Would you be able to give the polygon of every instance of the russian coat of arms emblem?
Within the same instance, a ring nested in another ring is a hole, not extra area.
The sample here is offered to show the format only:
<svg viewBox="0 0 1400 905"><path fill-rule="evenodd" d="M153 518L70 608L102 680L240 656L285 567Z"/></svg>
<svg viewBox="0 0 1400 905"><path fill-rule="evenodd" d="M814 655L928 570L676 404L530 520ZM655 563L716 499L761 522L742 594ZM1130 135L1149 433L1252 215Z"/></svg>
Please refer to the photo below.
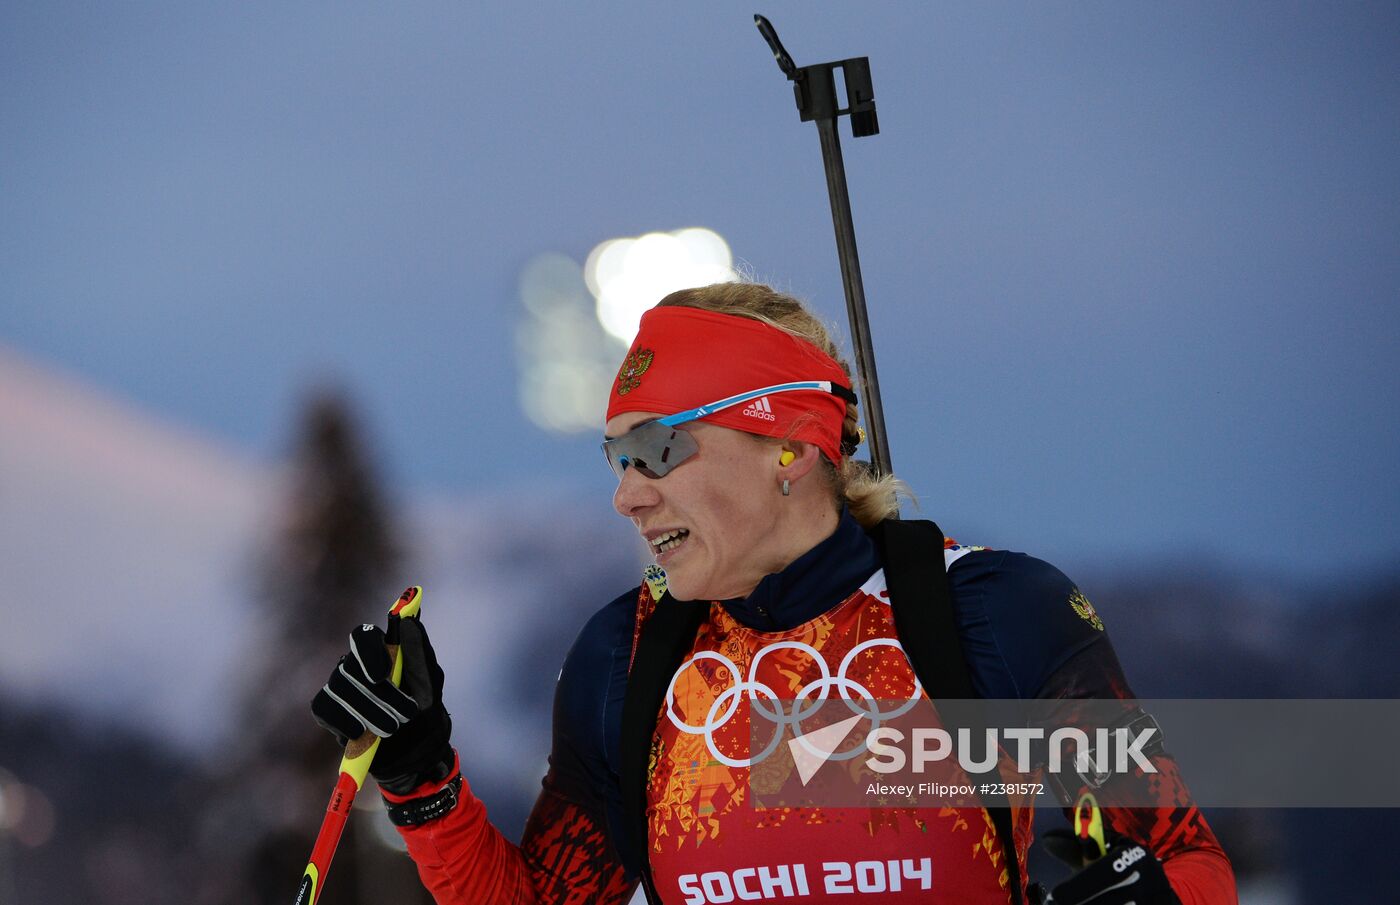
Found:
<svg viewBox="0 0 1400 905"><path fill-rule="evenodd" d="M619 396L625 395L640 386L641 377L650 367L654 359L654 351L647 349L637 349L629 354L623 362L618 374L616 391Z"/></svg>
<svg viewBox="0 0 1400 905"><path fill-rule="evenodd" d="M1084 594L1076 586L1069 597L1069 603L1076 613L1098 631L1104 631L1104 624L1093 606Z"/></svg>

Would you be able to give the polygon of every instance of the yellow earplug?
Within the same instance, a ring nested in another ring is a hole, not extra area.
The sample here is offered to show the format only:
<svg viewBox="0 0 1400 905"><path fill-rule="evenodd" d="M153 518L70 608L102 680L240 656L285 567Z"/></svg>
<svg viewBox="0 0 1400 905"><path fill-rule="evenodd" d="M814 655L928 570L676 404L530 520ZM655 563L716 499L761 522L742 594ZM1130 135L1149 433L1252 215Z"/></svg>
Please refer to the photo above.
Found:
<svg viewBox="0 0 1400 905"><path fill-rule="evenodd" d="M784 451L780 456L779 460L781 466L785 467L790 465L796 458L795 454L791 451Z"/></svg>

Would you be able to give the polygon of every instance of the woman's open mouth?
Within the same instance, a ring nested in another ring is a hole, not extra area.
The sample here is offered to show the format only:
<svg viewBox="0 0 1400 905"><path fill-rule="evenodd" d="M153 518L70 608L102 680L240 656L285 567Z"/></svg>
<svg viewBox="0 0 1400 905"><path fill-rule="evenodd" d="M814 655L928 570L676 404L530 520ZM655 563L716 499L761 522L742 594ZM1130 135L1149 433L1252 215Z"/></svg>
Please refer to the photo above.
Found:
<svg viewBox="0 0 1400 905"><path fill-rule="evenodd" d="M688 529L674 529L658 536L650 541L651 548L654 554L659 558L675 550L685 542L689 535Z"/></svg>

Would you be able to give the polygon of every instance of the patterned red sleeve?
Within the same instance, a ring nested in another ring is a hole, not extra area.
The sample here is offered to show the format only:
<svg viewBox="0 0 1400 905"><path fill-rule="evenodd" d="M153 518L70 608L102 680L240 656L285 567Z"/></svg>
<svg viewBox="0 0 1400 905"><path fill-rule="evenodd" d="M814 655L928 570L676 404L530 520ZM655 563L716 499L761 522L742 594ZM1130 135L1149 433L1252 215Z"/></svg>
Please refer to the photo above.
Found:
<svg viewBox="0 0 1400 905"><path fill-rule="evenodd" d="M1134 774L1139 781L1148 782L1159 808L1105 808L1104 815L1114 833L1148 846L1161 861L1174 891L1185 905L1236 905L1238 898L1231 864L1200 810L1196 806L1174 760L1168 754L1158 754L1151 759L1158 772L1148 780L1140 769ZM1134 697L1108 638L1103 637L1075 655L1051 675L1037 697L1071 699L1130 699ZM1073 790L1072 800L1084 791Z"/></svg>
<svg viewBox="0 0 1400 905"><path fill-rule="evenodd" d="M1105 817L1115 832L1130 839L1144 841L1163 862L1163 868L1174 890L1184 905L1233 905L1238 901L1230 862L1201 813L1194 805L1154 808L1106 808ZM1168 757L1159 756L1152 760L1165 784L1171 784L1184 794L1186 790L1173 761Z"/></svg>
<svg viewBox="0 0 1400 905"><path fill-rule="evenodd" d="M538 902L565 905L586 905L590 903L626 903L632 894L636 884L629 882L598 817L552 788L552 776L546 778L545 788L528 819L522 844L523 855L529 867Z"/></svg>
<svg viewBox="0 0 1400 905"><path fill-rule="evenodd" d="M520 846L512 845L488 820L485 806L463 781L458 805L444 816L418 826L399 828L424 884L440 905L582 905L588 903L623 905L633 892L603 830L601 818L559 792L551 772L532 812ZM402 801L434 793L446 783L435 783L403 796L385 795L392 801Z"/></svg>

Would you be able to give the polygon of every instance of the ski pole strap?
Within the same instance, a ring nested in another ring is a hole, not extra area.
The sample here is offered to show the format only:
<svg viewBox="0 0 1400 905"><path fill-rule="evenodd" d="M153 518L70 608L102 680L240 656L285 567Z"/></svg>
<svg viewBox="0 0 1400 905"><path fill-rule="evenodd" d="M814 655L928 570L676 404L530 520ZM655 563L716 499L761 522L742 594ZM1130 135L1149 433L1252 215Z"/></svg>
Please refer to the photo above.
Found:
<svg viewBox="0 0 1400 905"><path fill-rule="evenodd" d="M464 777L459 773L435 794L396 803L385 800L387 812L391 823L397 827L417 826L442 816L453 810L458 804Z"/></svg>

